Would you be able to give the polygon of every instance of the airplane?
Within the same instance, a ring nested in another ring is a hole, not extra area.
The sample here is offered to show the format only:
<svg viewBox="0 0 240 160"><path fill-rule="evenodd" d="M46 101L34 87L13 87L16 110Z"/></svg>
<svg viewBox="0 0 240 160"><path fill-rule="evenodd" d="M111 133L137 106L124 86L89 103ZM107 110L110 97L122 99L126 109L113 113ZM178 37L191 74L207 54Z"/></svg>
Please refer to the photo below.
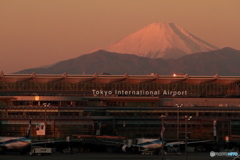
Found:
<svg viewBox="0 0 240 160"><path fill-rule="evenodd" d="M21 154L26 153L29 149L30 151L31 143L30 135L31 125L32 119L30 119L27 131L25 137L0 137L0 153L4 154L4 152L8 150L15 151L20 151Z"/></svg>
<svg viewBox="0 0 240 160"><path fill-rule="evenodd" d="M159 139L137 139L137 144L133 145L131 144L127 145L120 142L119 144L119 142L105 141L107 144L112 143L121 145L121 149L123 152L132 153L151 154L166 154L165 150L165 146L168 150L170 150L176 153L177 154L179 154L179 145L181 145L186 143L185 141L167 142L163 141L163 134L165 130L165 127L163 126L161 131ZM203 143L212 142L212 140L202 140L204 141L199 141L187 142L187 144L198 143ZM177 146L177 148L172 148L175 146Z"/></svg>
<svg viewBox="0 0 240 160"><path fill-rule="evenodd" d="M167 150L171 150L177 154L178 154L179 146L180 145L185 144L185 141L167 142L163 141L160 139L138 139L136 145L125 145L127 144L122 145L122 151L125 152L137 153L146 154L166 154L165 150L166 149L161 147L165 147L169 149ZM187 142L187 144L197 143L201 143L212 142L212 140L206 140L202 141L199 141ZM177 148L172 148L175 146L177 146ZM138 142L139 141L141 142Z"/></svg>
<svg viewBox="0 0 240 160"><path fill-rule="evenodd" d="M30 151L31 150L31 146L37 145L41 145L49 143L64 142L66 142L66 140L52 141L50 141L34 142L34 144L30 138L30 133L31 129L32 119L30 119L28 126L28 128L25 137L0 137L0 154L3 154L8 151L20 151L20 154L24 154Z"/></svg>

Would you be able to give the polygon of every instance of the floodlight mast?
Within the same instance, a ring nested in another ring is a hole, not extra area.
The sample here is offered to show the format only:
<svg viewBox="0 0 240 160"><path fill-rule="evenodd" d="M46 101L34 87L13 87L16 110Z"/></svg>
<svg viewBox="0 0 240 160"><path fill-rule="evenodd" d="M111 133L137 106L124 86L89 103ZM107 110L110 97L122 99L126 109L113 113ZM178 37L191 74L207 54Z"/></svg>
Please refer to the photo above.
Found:
<svg viewBox="0 0 240 160"><path fill-rule="evenodd" d="M184 104L176 104L177 110L177 140L179 140L179 109L184 106L182 105Z"/></svg>
<svg viewBox="0 0 240 160"><path fill-rule="evenodd" d="M187 138L188 140L187 134L188 136L187 131L187 124L190 119L191 121L192 116L188 116L186 115L184 116L185 120L185 160L187 160L188 159L187 154Z"/></svg>

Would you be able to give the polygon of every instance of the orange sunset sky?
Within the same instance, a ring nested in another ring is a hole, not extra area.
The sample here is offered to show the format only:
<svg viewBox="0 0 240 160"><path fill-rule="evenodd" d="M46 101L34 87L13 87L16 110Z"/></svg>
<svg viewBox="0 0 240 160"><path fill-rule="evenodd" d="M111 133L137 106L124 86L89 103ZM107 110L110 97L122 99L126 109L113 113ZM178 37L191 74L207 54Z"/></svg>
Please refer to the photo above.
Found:
<svg viewBox="0 0 240 160"><path fill-rule="evenodd" d="M201 39L220 48L229 47L240 50L240 0L0 0L0 70L7 74L25 69L48 65L64 60L74 58L87 53L95 48L101 48L116 42L122 38L154 22L174 23L178 25Z"/></svg>

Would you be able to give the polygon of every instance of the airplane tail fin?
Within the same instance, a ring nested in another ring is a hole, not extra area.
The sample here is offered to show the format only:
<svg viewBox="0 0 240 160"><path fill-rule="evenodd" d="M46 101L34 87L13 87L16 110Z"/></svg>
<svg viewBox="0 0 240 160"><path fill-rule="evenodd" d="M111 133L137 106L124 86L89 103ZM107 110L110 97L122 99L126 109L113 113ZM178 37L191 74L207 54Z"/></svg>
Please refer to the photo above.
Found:
<svg viewBox="0 0 240 160"><path fill-rule="evenodd" d="M30 119L28 129L26 133L26 137L25 135L26 138L30 138L31 125L32 119Z"/></svg>
<svg viewBox="0 0 240 160"><path fill-rule="evenodd" d="M163 124L160 134L160 135L159 139L162 140L163 140L164 133L165 129L165 124Z"/></svg>

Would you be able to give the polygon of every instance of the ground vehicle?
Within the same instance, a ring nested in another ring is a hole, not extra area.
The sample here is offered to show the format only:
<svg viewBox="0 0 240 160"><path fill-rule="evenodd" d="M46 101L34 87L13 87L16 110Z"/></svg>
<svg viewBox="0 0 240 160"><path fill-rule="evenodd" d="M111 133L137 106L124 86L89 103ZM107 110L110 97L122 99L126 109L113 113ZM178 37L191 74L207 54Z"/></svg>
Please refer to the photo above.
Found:
<svg viewBox="0 0 240 160"><path fill-rule="evenodd" d="M51 155L52 153L52 148L32 148L30 152L28 153L32 156L33 155Z"/></svg>

